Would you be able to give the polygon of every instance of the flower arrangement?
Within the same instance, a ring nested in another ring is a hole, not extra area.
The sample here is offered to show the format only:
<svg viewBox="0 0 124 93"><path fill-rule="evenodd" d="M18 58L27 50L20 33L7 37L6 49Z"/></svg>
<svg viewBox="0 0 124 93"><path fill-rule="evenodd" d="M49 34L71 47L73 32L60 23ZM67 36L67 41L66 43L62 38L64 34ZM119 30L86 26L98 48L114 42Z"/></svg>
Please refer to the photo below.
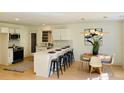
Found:
<svg viewBox="0 0 124 93"><path fill-rule="evenodd" d="M93 29L89 31L87 31L89 32L84 34L85 36L86 41L90 43L91 43L92 47L93 47L92 50L93 55L97 55L99 51L100 43L100 42L102 39L103 33L100 31L98 31Z"/></svg>

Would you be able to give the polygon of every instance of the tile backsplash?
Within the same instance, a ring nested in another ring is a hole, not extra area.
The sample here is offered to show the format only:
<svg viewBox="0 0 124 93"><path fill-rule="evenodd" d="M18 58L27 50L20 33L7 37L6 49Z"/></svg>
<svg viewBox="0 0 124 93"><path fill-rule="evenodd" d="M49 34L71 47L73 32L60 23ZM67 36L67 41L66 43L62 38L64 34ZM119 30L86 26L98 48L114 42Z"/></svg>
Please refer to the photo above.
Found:
<svg viewBox="0 0 124 93"><path fill-rule="evenodd" d="M53 43L54 47L61 47L68 46L68 45L72 47L74 46L72 46L73 44L72 40L54 40Z"/></svg>
<svg viewBox="0 0 124 93"><path fill-rule="evenodd" d="M9 42L9 46L14 46L12 45L20 46L20 40L10 40Z"/></svg>

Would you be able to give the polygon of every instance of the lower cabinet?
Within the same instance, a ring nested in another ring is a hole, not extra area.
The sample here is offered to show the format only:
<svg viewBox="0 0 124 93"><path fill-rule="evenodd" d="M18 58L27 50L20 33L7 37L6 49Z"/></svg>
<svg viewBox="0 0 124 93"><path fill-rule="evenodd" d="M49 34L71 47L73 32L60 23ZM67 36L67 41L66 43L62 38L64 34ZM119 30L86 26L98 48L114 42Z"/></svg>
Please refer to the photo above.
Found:
<svg viewBox="0 0 124 93"><path fill-rule="evenodd" d="M53 40L61 40L61 32L58 30L53 30L52 32Z"/></svg>
<svg viewBox="0 0 124 93"><path fill-rule="evenodd" d="M13 48L9 48L8 51L9 56L8 57L8 64L12 64L13 62Z"/></svg>

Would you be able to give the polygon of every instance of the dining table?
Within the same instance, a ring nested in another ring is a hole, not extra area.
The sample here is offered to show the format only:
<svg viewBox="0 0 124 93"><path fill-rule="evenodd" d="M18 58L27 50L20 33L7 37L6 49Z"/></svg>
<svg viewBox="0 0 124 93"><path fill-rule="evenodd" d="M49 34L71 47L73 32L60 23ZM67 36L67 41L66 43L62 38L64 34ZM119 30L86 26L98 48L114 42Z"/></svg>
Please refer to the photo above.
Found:
<svg viewBox="0 0 124 93"><path fill-rule="evenodd" d="M91 53L83 53L80 58L81 60L84 59L89 60L89 62L92 56L96 56L100 58L102 63L103 61L106 62L111 62L111 56L106 54L102 54L94 55Z"/></svg>
<svg viewBox="0 0 124 93"><path fill-rule="evenodd" d="M83 53L82 55L81 53L80 60L83 61L90 63L90 61L91 57L96 56L100 58L101 59L101 63L106 62L106 63L110 63L111 62L111 58L112 58L110 55L104 54L101 53L97 55L93 55L92 53ZM89 66L89 72L90 70L90 64Z"/></svg>

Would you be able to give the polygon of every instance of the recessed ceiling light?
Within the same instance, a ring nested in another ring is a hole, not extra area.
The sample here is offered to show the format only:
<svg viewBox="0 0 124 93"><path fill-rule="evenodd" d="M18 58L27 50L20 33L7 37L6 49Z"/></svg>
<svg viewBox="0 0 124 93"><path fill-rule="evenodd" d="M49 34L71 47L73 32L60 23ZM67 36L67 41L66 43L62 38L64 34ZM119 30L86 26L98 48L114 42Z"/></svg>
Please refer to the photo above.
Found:
<svg viewBox="0 0 124 93"><path fill-rule="evenodd" d="M15 18L16 22L17 21L21 20L19 18Z"/></svg>
<svg viewBox="0 0 124 93"><path fill-rule="evenodd" d="M44 26L47 24L42 24Z"/></svg>
<svg viewBox="0 0 124 93"><path fill-rule="evenodd" d="M104 19L109 18L107 16L103 16Z"/></svg>
<svg viewBox="0 0 124 93"><path fill-rule="evenodd" d="M81 18L82 21L86 20L84 19L86 18Z"/></svg>

